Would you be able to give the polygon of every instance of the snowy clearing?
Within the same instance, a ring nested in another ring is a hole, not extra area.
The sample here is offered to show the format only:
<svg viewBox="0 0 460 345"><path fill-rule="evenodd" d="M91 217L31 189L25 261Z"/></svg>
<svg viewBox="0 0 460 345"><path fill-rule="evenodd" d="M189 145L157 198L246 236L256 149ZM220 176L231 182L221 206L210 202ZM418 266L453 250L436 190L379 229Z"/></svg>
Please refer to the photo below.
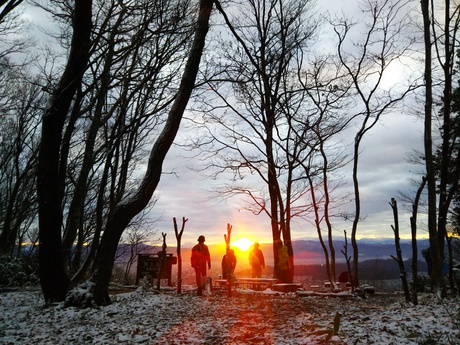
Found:
<svg viewBox="0 0 460 345"><path fill-rule="evenodd" d="M239 289L230 298L224 292L215 292L198 297L191 288L184 287L183 294L177 295L175 291L145 291L141 288L131 292L112 295L113 302L110 306L81 309L72 307L64 308L62 304L45 307L40 290L28 290L0 291L0 344L310 344L460 344L460 331L459 298L441 301L431 294L420 295L420 305L416 306L406 303L400 294L378 294L362 298L351 295L338 297L316 296L300 297L294 293L279 293L268 290L261 292ZM334 321L337 313L341 314L338 334L333 335Z"/></svg>

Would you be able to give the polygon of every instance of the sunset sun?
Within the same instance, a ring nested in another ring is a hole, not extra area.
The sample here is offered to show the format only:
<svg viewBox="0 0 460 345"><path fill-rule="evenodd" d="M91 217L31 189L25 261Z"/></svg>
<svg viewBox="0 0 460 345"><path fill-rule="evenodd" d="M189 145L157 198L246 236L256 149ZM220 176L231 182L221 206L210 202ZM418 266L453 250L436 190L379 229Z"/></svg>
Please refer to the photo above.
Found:
<svg viewBox="0 0 460 345"><path fill-rule="evenodd" d="M233 248L234 247L236 247L241 251L247 251L252 245L253 243L254 242L245 237L241 237L236 241L232 243Z"/></svg>

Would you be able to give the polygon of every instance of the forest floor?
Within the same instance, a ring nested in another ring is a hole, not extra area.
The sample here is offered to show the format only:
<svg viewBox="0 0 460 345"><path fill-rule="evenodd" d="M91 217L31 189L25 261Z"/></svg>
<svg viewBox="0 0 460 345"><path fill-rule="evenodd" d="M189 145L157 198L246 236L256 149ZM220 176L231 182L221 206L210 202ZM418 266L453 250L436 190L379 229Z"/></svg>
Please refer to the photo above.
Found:
<svg viewBox="0 0 460 345"><path fill-rule="evenodd" d="M117 291L111 296L113 303L107 306L86 308L64 307L62 303L45 307L40 289L20 289L0 290L0 344L205 344L406 344L460 344L460 306L458 297L442 300L431 294L420 294L418 306L405 302L401 293L377 293L364 298L351 294L329 294L301 297L295 293L279 293L269 289L261 292L238 288L230 297L223 291L215 291L198 296L191 287L184 286L182 294L167 289L159 292L140 287L129 291Z"/></svg>

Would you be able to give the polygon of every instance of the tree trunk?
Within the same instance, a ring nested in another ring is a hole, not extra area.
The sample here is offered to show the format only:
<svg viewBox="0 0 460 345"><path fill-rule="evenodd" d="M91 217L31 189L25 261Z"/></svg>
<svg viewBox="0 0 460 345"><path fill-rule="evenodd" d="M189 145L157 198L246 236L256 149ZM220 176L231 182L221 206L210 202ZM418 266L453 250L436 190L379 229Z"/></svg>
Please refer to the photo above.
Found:
<svg viewBox="0 0 460 345"><path fill-rule="evenodd" d="M327 226L328 236L328 242L330 254L330 258L331 284L333 284L334 288L336 287L336 281L337 277L336 273L335 256L336 258L335 249L333 243L332 226L329 215L330 199L329 189L328 184L328 178L327 169L329 165L327 155L324 148L324 142L321 138L320 147L321 155L323 159L323 187L325 200L324 205L324 218Z"/></svg>
<svg viewBox="0 0 460 345"><path fill-rule="evenodd" d="M448 195L448 182L450 173L449 169L451 161L451 121L452 99L452 78L454 62L454 52L452 48L450 32L450 25L452 20L450 17L450 0L446 0L444 12L444 40L443 44L444 52L444 62L442 65L444 77L443 104L443 114L442 137L440 179L439 183L438 224L438 237L439 249L441 260L444 258L444 242L447 232L446 228L450 202Z"/></svg>
<svg viewBox="0 0 460 345"><path fill-rule="evenodd" d="M447 236L446 235L446 240L448 252L447 254L448 256L448 278L451 292L454 294L458 293L454 278L454 269L453 271L454 263L453 256L452 241L453 237Z"/></svg>
<svg viewBox="0 0 460 345"><path fill-rule="evenodd" d="M70 263L71 257L72 247L77 235L77 231L83 216L84 205L86 196L88 191L87 188L88 176L94 164L94 153L95 143L98 137L98 132L104 121L102 121L105 103L109 86L112 63L114 58L115 37L118 33L118 29L126 12L126 9L119 13L116 25L112 29L111 35L108 40L110 44L107 53L105 54L104 67L101 77L101 84L99 87L95 109L85 140L85 149L82 162L80 168L80 172L76 184L69 210L66 226L63 237L63 249L64 259L67 265Z"/></svg>
<svg viewBox="0 0 460 345"><path fill-rule="evenodd" d="M311 199L312 201L312 205L314 212L314 217L315 225L318 237L319 240L324 253L325 259L326 274L329 281L334 290L337 288L335 279L335 275L332 274L328 249L324 241L322 234L320 222L319 208L316 197L314 185L310 173L307 173L307 177L309 182ZM329 241L332 239L328 236ZM329 229L328 234L329 236Z"/></svg>
<svg viewBox="0 0 460 345"><path fill-rule="evenodd" d="M15 205L15 201L17 198L20 185L19 182L16 182L11 190L11 196L7 198L6 202L6 210L5 215L3 220L3 224L2 231L0 231L0 254L5 255L13 255L15 245L19 230L18 225L20 224L18 220L14 220L13 211Z"/></svg>
<svg viewBox="0 0 460 345"><path fill-rule="evenodd" d="M418 279L418 258L417 235L417 221L418 207L421 194L425 186L426 182L425 177L423 177L422 182L417 191L415 200L412 206L412 215L410 219L411 228L412 250L412 276L413 286L412 297L412 301L414 305L418 305L417 285Z"/></svg>
<svg viewBox="0 0 460 345"><path fill-rule="evenodd" d="M397 202L393 197L390 204L392 208L393 212L394 220L395 224L392 228L394 232L395 240L395 246L397 254L396 258L392 256L392 258L396 260L399 266L400 272L400 277L402 281L403 288L406 302L410 302L411 299L407 280L407 276L402 255L402 252L400 244L399 225L398 215Z"/></svg>
<svg viewBox="0 0 460 345"><path fill-rule="evenodd" d="M359 146L359 141L360 143L359 135L357 135L355 141L354 153L353 160L353 180L355 200L355 215L353 220L351 236L351 242L353 251L352 270L353 283L353 288L359 287L359 262L358 264L359 257L358 246L356 238L359 219L360 217L360 195L358 177L358 168Z"/></svg>
<svg viewBox="0 0 460 345"><path fill-rule="evenodd" d="M424 28L425 62L425 103L424 126L424 144L426 171L428 194L428 228L432 262L433 266L431 276L433 283L440 291L442 296L445 296L445 285L442 273L442 262L440 254L436 214L437 214L436 203L436 190L435 167L433 154L432 125L432 106L433 100L432 87L432 70L431 37L429 4L430 0L421 0Z"/></svg>
<svg viewBox="0 0 460 345"><path fill-rule="evenodd" d="M90 35L92 24L92 0L82 0L75 3L73 26L73 33L68 62L57 87L54 91L47 109L44 114L42 122L42 133L38 163L37 182L37 188L39 208L39 249L40 281L44 297L46 302L57 301L63 301L71 284L62 264L61 241L62 213L61 208L62 193L57 182L65 171L60 171L59 162L62 132L65 120L75 93L80 84L89 59Z"/></svg>
<svg viewBox="0 0 460 345"><path fill-rule="evenodd" d="M186 64L177 96L169 113L168 118L162 131L152 147L146 173L136 193L130 198L117 204L111 216L108 220L95 260L92 279L95 284L94 297L96 304L103 305L111 302L108 293L108 289L118 242L123 232L133 217L143 210L148 203L158 184L161 176L163 162L174 140L180 125L182 117L194 86L204 48L205 40L209 27L209 20L214 0L201 0L197 25L193 44Z"/></svg>

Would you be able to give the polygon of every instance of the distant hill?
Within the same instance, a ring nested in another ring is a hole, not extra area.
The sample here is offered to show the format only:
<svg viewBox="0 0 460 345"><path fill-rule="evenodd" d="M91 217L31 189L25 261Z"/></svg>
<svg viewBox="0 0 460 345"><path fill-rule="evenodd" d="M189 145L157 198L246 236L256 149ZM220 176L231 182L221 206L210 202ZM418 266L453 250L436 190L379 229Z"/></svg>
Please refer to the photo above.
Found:
<svg viewBox="0 0 460 345"><path fill-rule="evenodd" d="M392 242L388 240L359 240L358 243L359 255L360 261L375 259L390 259L392 255L396 255L396 251L394 241ZM318 240L301 240L297 241L293 241L293 248L296 261L303 264L312 263L304 261L318 260L317 264L324 261L324 253ZM412 246L410 240L405 240L400 242L403 258L408 259L412 257ZM345 258L341 251L344 249L344 241L334 241L334 247L336 254L336 258L337 262L345 262ZM429 246L428 240L417 240L418 252L418 256L422 259L421 250ZM353 251L350 243L348 243L348 255L352 256Z"/></svg>
<svg viewBox="0 0 460 345"><path fill-rule="evenodd" d="M396 255L395 245L393 241L386 239L380 240L368 239L358 240L359 254L360 260L363 261L374 259L390 259L392 255ZM324 260L324 253L319 241L313 240L296 240L292 242L296 264L311 264L322 263ZM401 248L404 260L412 257L412 246L410 240L401 240ZM341 252L343 249L344 241L334 241L334 247L336 254L336 262L345 262L344 256ZM264 253L267 262L273 261L272 243L261 243L261 248ZM219 259L223 254L223 245L208 245L212 256L216 255ZM429 247L428 240L417 240L418 248L418 256L422 259L421 250ZM155 247L144 245L145 249L142 251L148 253L156 253L161 250L160 246ZM184 258L190 258L191 246L181 248L181 253ZM176 247L167 247L167 252L176 254ZM350 243L348 243L348 253L350 257L353 253L352 248ZM124 245L120 245L120 250ZM235 250L238 255L238 249Z"/></svg>
<svg viewBox="0 0 460 345"><path fill-rule="evenodd" d="M394 241L386 240L362 240L358 241L359 249L359 260L360 274L362 279L380 279L377 277L383 277L387 279L399 278L399 269L395 260L390 257L392 255L396 256ZM294 273L298 276L311 276L317 279L325 279L324 254L321 246L318 240L297 240L293 242L294 257L296 268ZM241 252L235 248L235 252L238 258L238 262L236 271L238 275L246 276L250 276L250 268L247 258L249 253ZM345 242L339 241L334 241L334 246L336 253L336 269L338 274L346 269L345 259L341 251ZM264 253L266 264L265 274L271 274L273 271L273 255L271 243L261 243L261 248ZM223 255L224 246L220 245L209 245L214 269L218 269ZM403 257L406 261L405 268L410 273L410 262L406 262L412 258L411 242L407 240L401 241L401 246ZM426 272L426 264L421 254L421 250L428 247L428 240L418 240L418 246L419 272ZM189 267L189 262L191 251L191 246L181 247L181 254L184 267ZM156 254L162 247L154 247L146 245L142 245L142 253ZM124 256L128 255L127 245L120 245L119 250L119 261L125 261ZM168 247L167 252L176 256L176 247ZM352 249L349 243L348 252L352 256Z"/></svg>
<svg viewBox="0 0 460 345"><path fill-rule="evenodd" d="M359 262L359 272L361 281L362 280L400 279L400 274L399 267L397 263L394 259L373 259ZM326 280L327 277L325 265L321 264L309 264L311 265L296 264L295 269L295 275L301 277L309 277L313 280ZM418 272L422 274L427 274L427 266L425 261L418 260ZM346 263L336 263L336 272L337 276L342 272L347 270ZM238 270L237 275L244 276L250 276L251 272L249 268L242 270ZM404 263L406 271L409 275L411 272L411 260L406 260ZM273 273L273 266L268 266L265 273L269 275Z"/></svg>

